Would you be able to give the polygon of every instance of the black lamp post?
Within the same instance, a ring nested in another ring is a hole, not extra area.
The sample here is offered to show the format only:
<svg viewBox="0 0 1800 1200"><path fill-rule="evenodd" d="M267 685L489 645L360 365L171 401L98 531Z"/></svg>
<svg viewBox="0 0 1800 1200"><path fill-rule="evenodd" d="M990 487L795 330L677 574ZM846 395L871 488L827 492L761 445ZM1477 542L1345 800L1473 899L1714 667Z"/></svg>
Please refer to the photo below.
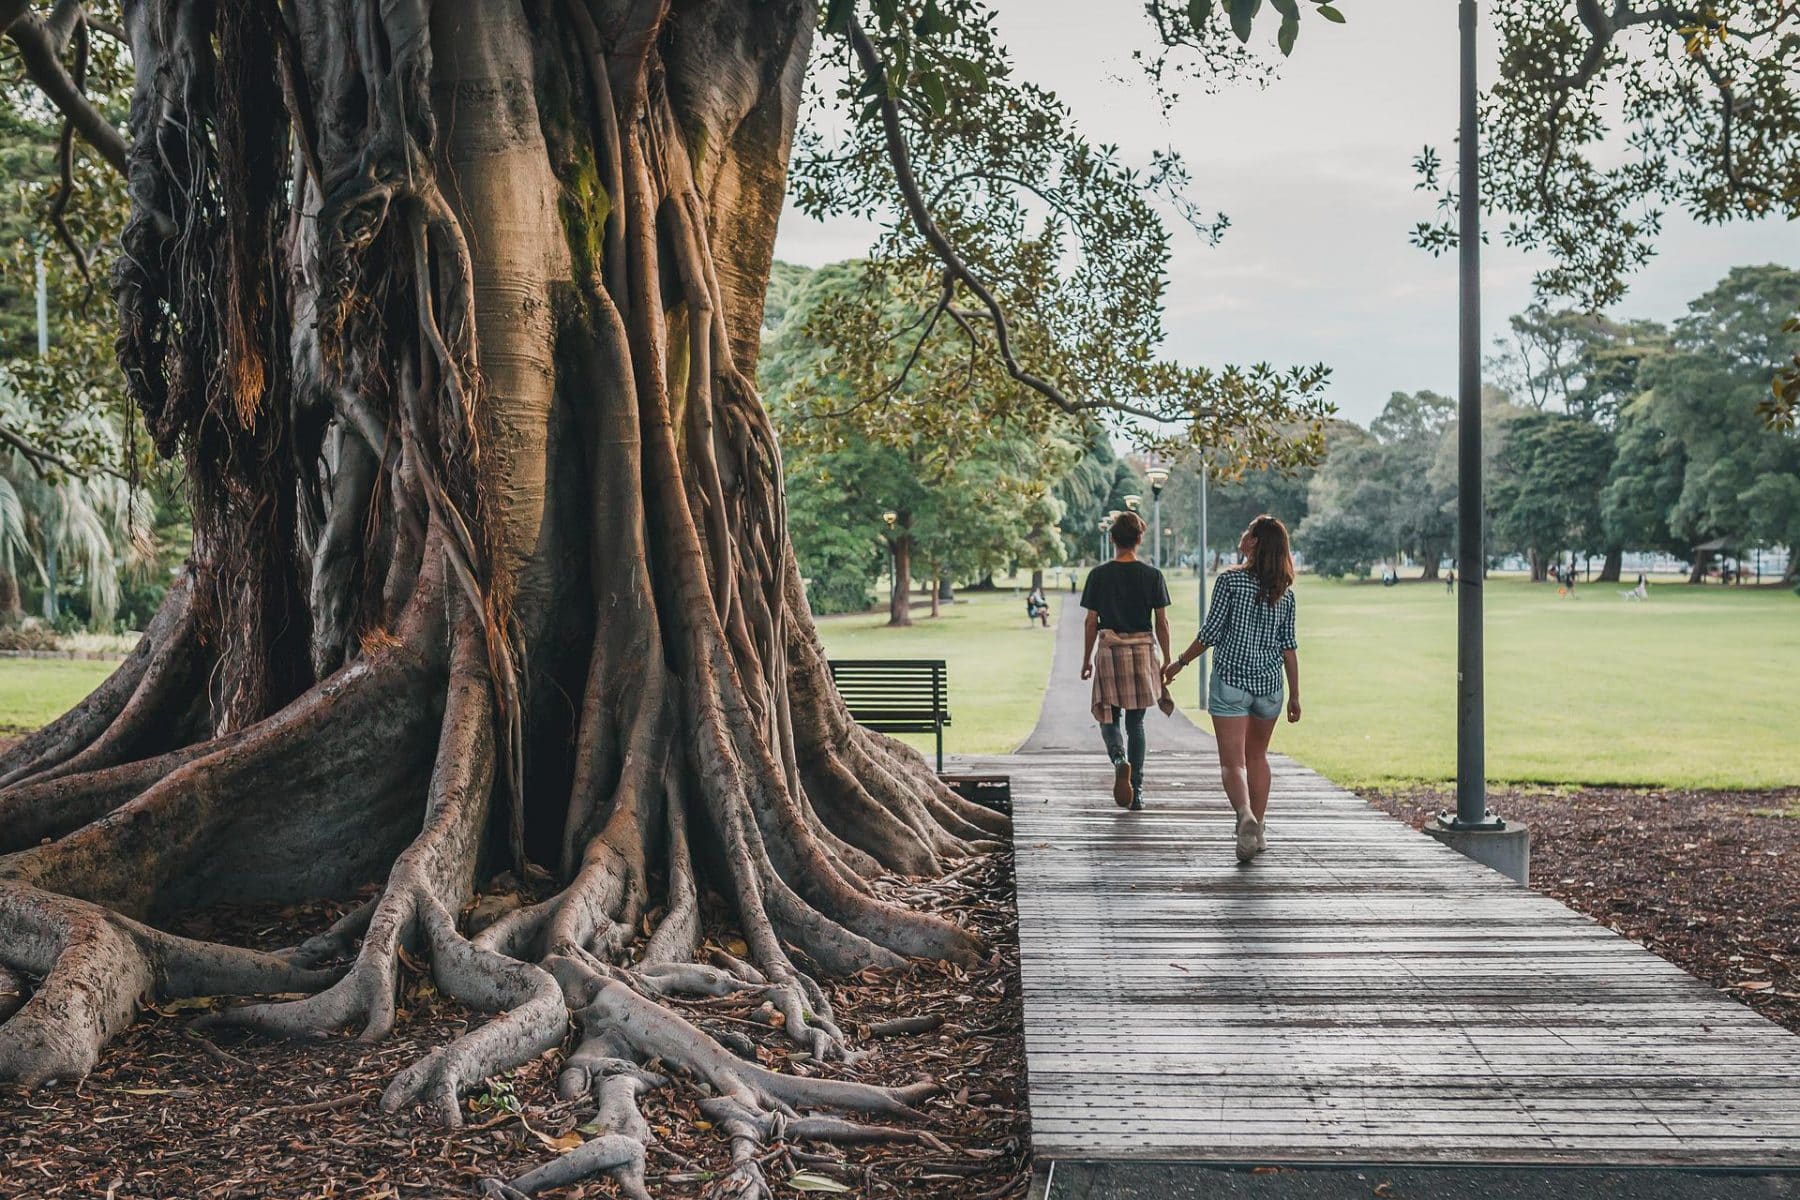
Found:
<svg viewBox="0 0 1800 1200"><path fill-rule="evenodd" d="M1505 823L1487 810L1485 782L1483 607L1485 552L1482 453L1482 391L1480 325L1480 168L1478 116L1477 10L1475 0L1459 0L1461 51L1461 108L1459 209L1460 294L1458 432L1458 567L1457 805L1455 815L1439 814L1440 825L1457 830L1502 829Z"/></svg>

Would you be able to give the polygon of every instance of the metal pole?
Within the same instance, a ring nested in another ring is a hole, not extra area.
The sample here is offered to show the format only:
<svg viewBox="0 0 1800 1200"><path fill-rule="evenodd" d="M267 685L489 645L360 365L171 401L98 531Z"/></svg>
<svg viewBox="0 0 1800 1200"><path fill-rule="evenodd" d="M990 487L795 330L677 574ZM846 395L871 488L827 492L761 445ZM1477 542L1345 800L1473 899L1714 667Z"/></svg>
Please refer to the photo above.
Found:
<svg viewBox="0 0 1800 1200"><path fill-rule="evenodd" d="M1206 592L1206 579L1209 560L1207 518L1207 493L1208 467L1203 457L1199 466L1199 527L1198 584L1199 600L1198 604L1199 628L1204 628L1206 620L1207 597ZM1203 711L1209 703L1208 687L1208 664L1203 664L1197 673L1199 706Z"/></svg>
<svg viewBox="0 0 1800 1200"><path fill-rule="evenodd" d="M1153 490L1153 519L1154 523L1152 552L1153 558L1153 565L1160 569L1163 565L1161 547L1160 488Z"/></svg>
<svg viewBox="0 0 1800 1200"><path fill-rule="evenodd" d="M1480 287L1480 162L1478 136L1477 11L1475 0L1459 0L1461 51L1461 112L1459 197L1460 303L1458 558L1461 569L1458 582L1457 807L1454 825L1463 828L1494 827L1500 823L1487 812L1485 786L1483 619L1482 601L1485 555L1482 454Z"/></svg>
<svg viewBox="0 0 1800 1200"><path fill-rule="evenodd" d="M47 278L42 247L36 248L35 267L36 309L39 357L47 357L49 344Z"/></svg>

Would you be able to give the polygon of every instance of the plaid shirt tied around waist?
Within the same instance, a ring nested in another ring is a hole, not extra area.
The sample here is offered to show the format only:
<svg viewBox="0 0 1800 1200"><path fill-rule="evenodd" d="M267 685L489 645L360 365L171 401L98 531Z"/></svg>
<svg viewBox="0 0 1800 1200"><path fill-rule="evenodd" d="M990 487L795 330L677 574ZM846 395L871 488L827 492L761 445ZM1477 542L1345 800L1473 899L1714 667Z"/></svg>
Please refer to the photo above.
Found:
<svg viewBox="0 0 1800 1200"><path fill-rule="evenodd" d="M1112 709L1145 709L1157 705L1164 691L1156 658L1153 636L1148 632L1124 634L1102 628L1099 633L1094 659L1091 711L1097 722L1108 725L1113 719Z"/></svg>

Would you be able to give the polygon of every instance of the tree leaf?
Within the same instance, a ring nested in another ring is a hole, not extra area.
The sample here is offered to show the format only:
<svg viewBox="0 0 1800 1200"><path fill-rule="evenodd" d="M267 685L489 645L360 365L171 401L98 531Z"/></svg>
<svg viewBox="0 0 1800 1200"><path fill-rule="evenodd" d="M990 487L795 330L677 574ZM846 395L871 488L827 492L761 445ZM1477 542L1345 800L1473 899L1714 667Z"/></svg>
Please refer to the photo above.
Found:
<svg viewBox="0 0 1800 1200"><path fill-rule="evenodd" d="M1254 19L1261 6L1261 0L1227 0L1234 34L1243 42L1248 42L1252 34Z"/></svg>
<svg viewBox="0 0 1800 1200"><path fill-rule="evenodd" d="M1190 22L1196 30L1201 29L1210 18L1214 8L1214 0L1189 0L1187 11Z"/></svg>
<svg viewBox="0 0 1800 1200"><path fill-rule="evenodd" d="M837 1180L810 1172L797 1172L789 1178L788 1182L790 1186L799 1191L839 1194L847 1194L851 1192L850 1188Z"/></svg>
<svg viewBox="0 0 1800 1200"><path fill-rule="evenodd" d="M1299 21L1293 17L1283 17L1278 34L1278 47L1284 56L1290 55L1294 46L1299 30Z"/></svg>
<svg viewBox="0 0 1800 1200"><path fill-rule="evenodd" d="M933 113L941 116L947 109L947 92L943 79L934 72L924 74L919 78L920 87Z"/></svg>
<svg viewBox="0 0 1800 1200"><path fill-rule="evenodd" d="M1285 18L1297 21L1300 15L1298 5L1298 0L1270 0L1272 7Z"/></svg>
<svg viewBox="0 0 1800 1200"><path fill-rule="evenodd" d="M854 13L854 0L830 0L827 10L825 25L825 29L828 34L841 35L847 32L848 26Z"/></svg>
<svg viewBox="0 0 1800 1200"><path fill-rule="evenodd" d="M1342 24L1347 22L1345 16L1336 8L1329 4L1323 4L1318 6L1316 10L1319 16L1336 23Z"/></svg>

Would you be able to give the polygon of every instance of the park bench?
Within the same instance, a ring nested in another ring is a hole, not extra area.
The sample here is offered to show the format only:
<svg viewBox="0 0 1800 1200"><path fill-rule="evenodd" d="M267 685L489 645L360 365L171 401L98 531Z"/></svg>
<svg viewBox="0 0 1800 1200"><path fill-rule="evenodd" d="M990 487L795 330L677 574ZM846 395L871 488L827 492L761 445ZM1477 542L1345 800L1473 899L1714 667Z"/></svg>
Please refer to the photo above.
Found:
<svg viewBox="0 0 1800 1200"><path fill-rule="evenodd" d="M937 772L943 773L943 728L952 721L947 706L947 664L942 660L859 659L829 661L829 667L835 684L854 721L868 728L887 733L933 733L936 738Z"/></svg>

